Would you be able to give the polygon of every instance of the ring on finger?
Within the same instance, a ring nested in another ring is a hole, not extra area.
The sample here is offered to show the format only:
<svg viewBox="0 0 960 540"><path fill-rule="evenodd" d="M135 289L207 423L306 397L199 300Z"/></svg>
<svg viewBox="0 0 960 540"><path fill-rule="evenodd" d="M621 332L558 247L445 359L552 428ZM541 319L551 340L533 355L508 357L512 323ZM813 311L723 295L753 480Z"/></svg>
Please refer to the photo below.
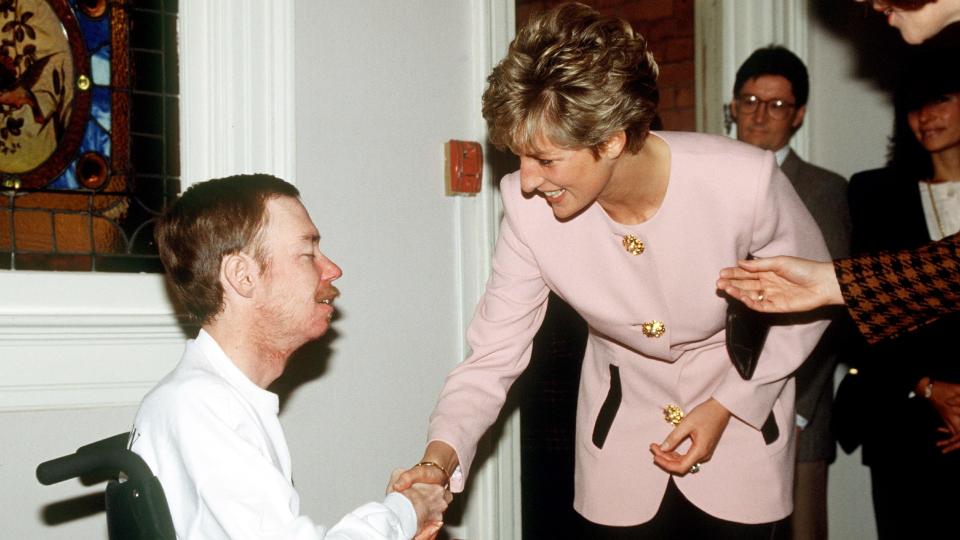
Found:
<svg viewBox="0 0 960 540"><path fill-rule="evenodd" d="M698 462L699 463L696 463L690 468L689 473L691 474L695 474L699 472L700 472L702 464Z"/></svg>

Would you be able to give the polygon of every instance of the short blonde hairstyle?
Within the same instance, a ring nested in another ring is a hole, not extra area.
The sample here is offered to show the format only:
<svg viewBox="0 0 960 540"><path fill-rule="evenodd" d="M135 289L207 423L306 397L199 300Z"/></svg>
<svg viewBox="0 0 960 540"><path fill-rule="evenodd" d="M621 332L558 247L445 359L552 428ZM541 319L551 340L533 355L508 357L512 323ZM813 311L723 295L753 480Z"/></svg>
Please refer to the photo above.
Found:
<svg viewBox="0 0 960 540"><path fill-rule="evenodd" d="M483 96L482 114L487 122L491 142L501 149L509 148L517 153L539 153L538 142L545 138L555 145L573 149L590 148L596 157L607 140L622 129L627 135L626 151L636 153L641 149L655 117L659 96L657 85L658 68L644 38L622 19L604 16L592 8L579 3L567 3L534 16L520 31L511 44L506 57L493 69Z"/></svg>

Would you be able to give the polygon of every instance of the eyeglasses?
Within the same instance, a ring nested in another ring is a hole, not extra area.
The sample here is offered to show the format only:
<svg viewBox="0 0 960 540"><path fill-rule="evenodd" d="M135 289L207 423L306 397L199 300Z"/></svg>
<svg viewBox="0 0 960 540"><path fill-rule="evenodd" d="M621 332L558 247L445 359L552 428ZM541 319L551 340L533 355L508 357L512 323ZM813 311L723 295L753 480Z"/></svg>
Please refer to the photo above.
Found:
<svg viewBox="0 0 960 540"><path fill-rule="evenodd" d="M755 113L761 105L765 106L767 114L772 118L780 120L787 118L790 112L797 104L780 99L776 99L764 100L755 95L747 94L737 98L737 102L740 112L751 114Z"/></svg>

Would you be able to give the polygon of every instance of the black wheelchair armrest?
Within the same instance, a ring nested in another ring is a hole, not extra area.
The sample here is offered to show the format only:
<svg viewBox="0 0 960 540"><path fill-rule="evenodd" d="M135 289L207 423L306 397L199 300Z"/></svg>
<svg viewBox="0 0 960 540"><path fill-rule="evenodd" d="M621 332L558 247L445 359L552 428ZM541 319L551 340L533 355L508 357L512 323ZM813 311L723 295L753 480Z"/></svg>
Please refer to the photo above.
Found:
<svg viewBox="0 0 960 540"><path fill-rule="evenodd" d="M75 453L57 458L41 463L36 470L37 479L44 485L50 485L79 476L94 473L105 473L115 477L122 472L129 478L149 478L153 475L143 459L126 449L129 433L123 433L80 447Z"/></svg>
<svg viewBox="0 0 960 540"><path fill-rule="evenodd" d="M127 448L128 433L122 433L81 447L74 453L41 463L36 470L37 479L44 485L50 485L76 477L92 475L104 475L110 479L105 493L109 535L111 539L175 539L175 533L164 491L159 481L141 457Z"/></svg>

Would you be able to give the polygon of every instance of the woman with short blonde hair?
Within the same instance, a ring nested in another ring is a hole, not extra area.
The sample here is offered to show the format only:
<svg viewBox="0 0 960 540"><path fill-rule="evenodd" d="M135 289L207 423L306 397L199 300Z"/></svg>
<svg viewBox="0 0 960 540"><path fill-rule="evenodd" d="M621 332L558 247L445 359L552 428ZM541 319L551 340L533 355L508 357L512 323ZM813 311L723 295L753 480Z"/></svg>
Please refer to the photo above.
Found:
<svg viewBox="0 0 960 540"><path fill-rule="evenodd" d="M770 153L726 138L690 133L650 132L658 99L656 65L644 39L626 23L579 4L564 4L533 18L516 36L505 59L492 72L482 103L492 141L517 153L521 167L500 182L505 214L493 259L492 273L467 334L472 354L449 375L430 421L429 443L422 459L393 485L397 490L412 482L448 483L455 493L463 489L481 436L498 416L509 387L530 362L531 342L544 317L549 290L557 293L584 318L589 328L578 397L574 508L583 517L580 531L571 531L570 538L768 538L791 511L795 431L793 373L818 341L824 322L772 327L755 373L748 381L737 374L724 347L726 302L714 289L716 271L747 255L786 251L820 259L829 257L819 230Z"/></svg>

